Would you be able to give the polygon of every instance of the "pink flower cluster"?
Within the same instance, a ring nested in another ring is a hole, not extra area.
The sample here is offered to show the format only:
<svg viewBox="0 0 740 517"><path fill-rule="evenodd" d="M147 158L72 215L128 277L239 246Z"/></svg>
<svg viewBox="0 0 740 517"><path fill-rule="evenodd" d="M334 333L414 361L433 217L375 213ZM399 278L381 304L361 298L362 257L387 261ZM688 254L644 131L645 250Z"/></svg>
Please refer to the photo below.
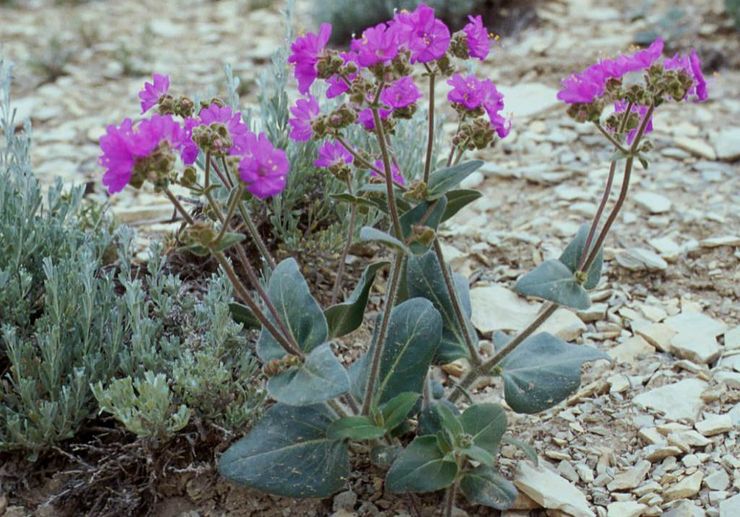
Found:
<svg viewBox="0 0 740 517"><path fill-rule="evenodd" d="M622 78L629 73L645 71L661 59L664 46L663 40L658 38L647 48L628 55L620 55L615 58L602 60L588 67L582 71L569 76L562 81L562 89L557 93L557 98L569 104L590 104L604 94L609 80ZM701 63L696 53L693 49L687 57L677 54L672 58L666 59L662 62L665 69L683 69L693 80L693 84L687 95L693 95L699 101L706 100L707 96L706 82L701 69Z"/></svg>
<svg viewBox="0 0 740 517"><path fill-rule="evenodd" d="M331 26L323 23L317 33L308 33L296 39L291 46L291 54L288 60L293 65L299 92L306 97L298 99L291 109L290 138L299 141L307 141L318 136L313 132L314 124L321 115L318 102L309 92L314 82L321 77L329 85L325 95L331 99L347 93L355 84L361 88L376 82L380 67L390 65L399 54L411 64L422 64L426 67L433 66L435 61L461 55L450 50L453 36L444 22L436 17L434 9L421 2L413 11L401 10L390 20L368 28L357 38L352 40L348 51L338 53L329 51L327 46L331 33ZM469 111L482 107L488 115L492 126L501 139L508 134L510 124L501 114L504 99L491 80L480 80L471 75L464 78L457 73L449 83L461 87L450 94L450 101L464 105ZM377 109L380 120L387 120L396 114L400 117L409 116L422 94L411 75L399 76L389 72L390 78L384 82L378 98L381 106ZM480 16L469 16L467 25L455 36L456 45L464 41L468 57L484 60L490 52L491 40ZM370 91L363 102L355 94L349 104L356 114L356 122L368 131L375 131L375 121L370 105L377 91ZM320 148L317 164L334 163L327 153L331 150L338 156L339 147L325 145ZM337 74L337 56L342 65Z"/></svg>
<svg viewBox="0 0 740 517"><path fill-rule="evenodd" d="M251 131L243 121L241 113L233 111L230 107L214 103L200 110L198 117L190 117L178 122L170 115L155 114L136 123L127 118L119 126L111 125L107 127L106 133L100 140L101 154L99 162L106 170L103 176L103 183L111 194L119 192L131 181L137 163L147 158L164 144L173 152L178 152L184 165L192 165L196 160L200 150L193 138L194 131L201 126L223 125L228 130L229 146L222 151L239 158L239 176L249 192L261 199L279 194L285 186L289 165L285 152L274 147L264 134L257 135ZM154 74L152 83L145 83L144 88L139 94L141 101L142 113L149 111L169 89L169 76Z"/></svg>

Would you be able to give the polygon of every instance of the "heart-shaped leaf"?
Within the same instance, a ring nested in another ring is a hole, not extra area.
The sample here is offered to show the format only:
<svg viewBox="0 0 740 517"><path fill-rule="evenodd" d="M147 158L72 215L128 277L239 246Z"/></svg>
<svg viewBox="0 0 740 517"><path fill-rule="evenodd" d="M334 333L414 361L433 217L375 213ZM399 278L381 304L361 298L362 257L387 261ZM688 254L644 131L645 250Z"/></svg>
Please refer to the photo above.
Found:
<svg viewBox="0 0 740 517"><path fill-rule="evenodd" d="M332 352L330 345L326 343L312 350L306 357L302 364L290 368L270 378L267 383L267 390L274 399L284 404L298 406L312 405L332 399L347 392L350 388L348 375L344 367Z"/></svg>
<svg viewBox="0 0 740 517"><path fill-rule="evenodd" d="M462 208L482 197L482 193L479 190L465 189L450 190L445 196L447 200L447 206L440 222L444 222L446 221L458 213Z"/></svg>
<svg viewBox="0 0 740 517"><path fill-rule="evenodd" d="M500 405L492 403L479 403L468 407L463 413L460 418L465 433L472 436L474 444L486 450L489 454L494 455L496 454L507 425L507 420L505 412Z"/></svg>
<svg viewBox="0 0 740 517"><path fill-rule="evenodd" d="M610 358L607 354L589 346L569 344L553 335L543 332L528 338L502 361L505 397L506 401L513 410L519 413L533 414L554 406L566 398L580 386L581 365L586 362Z"/></svg>
<svg viewBox="0 0 740 517"><path fill-rule="evenodd" d="M219 459L219 472L228 479L255 489L274 494L291 497L328 497L343 488L349 475L349 459L347 445L341 440L326 437L326 430L333 418L324 405L296 407L276 404L267 411L264 416L253 428L249 434L232 445Z"/></svg>
<svg viewBox="0 0 740 517"><path fill-rule="evenodd" d="M445 198L443 197L433 201L425 201L403 214L400 218L401 227L405 238L408 243L413 236L413 227L417 225L424 226L436 230L445 211L447 202ZM423 254L429 249L428 245L419 242L413 238L410 242L409 247L414 254Z"/></svg>
<svg viewBox="0 0 740 517"><path fill-rule="evenodd" d="M517 489L510 481L504 478L492 468L487 466L482 465L465 473L460 484L460 489L469 502L501 510L506 510L512 506L517 496Z"/></svg>
<svg viewBox="0 0 740 517"><path fill-rule="evenodd" d="M571 272L575 273L586 243L590 225L584 224L579 229L573 241L568 245L559 258L560 261L568 267ZM596 287L600 279L603 265L603 247L599 251L594 261L587 272L586 279L582 286L586 289L592 289Z"/></svg>
<svg viewBox="0 0 740 517"><path fill-rule="evenodd" d="M460 414L459 409L452 403L445 399L439 399L441 400L432 401L430 405L419 412L419 429L418 434L425 435L435 434L443 430L443 426L441 412L438 407L440 405L445 405L454 415L459 416Z"/></svg>
<svg viewBox="0 0 740 517"><path fill-rule="evenodd" d="M474 160L437 170L430 175L427 187L428 199L431 200L438 198L459 185L458 184L483 165L484 162L479 160Z"/></svg>
<svg viewBox="0 0 740 517"><path fill-rule="evenodd" d="M237 302L232 302L228 304L231 316L234 321L241 324L246 328L260 328L260 321L255 317L253 313L247 306Z"/></svg>
<svg viewBox="0 0 740 517"><path fill-rule="evenodd" d="M555 258L545 261L519 279L515 286L515 290L522 295L535 296L566 306L581 310L590 308L590 299L588 294L582 286L577 282L573 272L564 264Z"/></svg>
<svg viewBox="0 0 740 517"><path fill-rule="evenodd" d="M391 493L419 492L430 492L442 489L451 485L454 481L459 468L455 462L445 459L445 455L437 446L436 436L421 436L415 438L408 447L399 454L388 472L386 479L386 486Z"/></svg>
<svg viewBox="0 0 740 517"><path fill-rule="evenodd" d="M383 418L384 426L386 430L391 431L400 425L404 421L419 399L420 394L412 392L405 392L397 395L381 406L380 411Z"/></svg>
<svg viewBox="0 0 740 517"><path fill-rule="evenodd" d="M385 433L385 429L375 425L369 417L365 416L348 416L335 421L330 424L327 430L327 437L334 439L347 439L356 441L360 441L376 439L382 437Z"/></svg>
<svg viewBox="0 0 740 517"><path fill-rule="evenodd" d="M397 250L402 251L407 254L411 254L411 250L401 241L387 233L372 227L366 226L361 228L359 236L361 241L372 242L379 242Z"/></svg>
<svg viewBox="0 0 740 517"><path fill-rule="evenodd" d="M326 342L328 338L328 328L326 320L320 306L311 294L307 284L300 271L297 262L292 258L288 258L279 263L272 273L267 288L267 294L276 309L278 314L301 349L307 353ZM257 343L257 352L260 359L265 362L283 357L286 353L270 333L263 328ZM265 311L269 321L276 323L269 311Z"/></svg>
<svg viewBox="0 0 740 517"><path fill-rule="evenodd" d="M440 344L435 361L440 364L445 364L464 357L468 357L464 334L455 313L437 256L432 250L421 256L410 256L407 262L407 283L409 296L427 298L441 314L443 321L443 331ZM467 279L460 275L454 274L453 280L470 335L477 341L477 335L470 321L472 310Z"/></svg>
<svg viewBox="0 0 740 517"><path fill-rule="evenodd" d="M381 359L376 388L375 403L384 404L400 394L406 392L421 393L427 372L438 346L442 327L442 320L438 312L428 300L421 298L411 298L393 308ZM357 398L361 398L366 385L369 366L369 359L377 345L375 336L368 352L354 363L350 369L350 374L354 379L353 392Z"/></svg>
<svg viewBox="0 0 740 517"><path fill-rule="evenodd" d="M354 331L362 324L365 310L370 292L375 278L378 271L390 263L387 261L380 261L368 265L363 272L355 288L351 294L344 302L331 306L325 311L325 315L329 329L329 335L332 339L346 335Z"/></svg>
<svg viewBox="0 0 740 517"><path fill-rule="evenodd" d="M246 237L244 234L235 232L226 232L220 240L219 242L214 245L213 250L215 252L222 252L234 245L238 243L243 241Z"/></svg>

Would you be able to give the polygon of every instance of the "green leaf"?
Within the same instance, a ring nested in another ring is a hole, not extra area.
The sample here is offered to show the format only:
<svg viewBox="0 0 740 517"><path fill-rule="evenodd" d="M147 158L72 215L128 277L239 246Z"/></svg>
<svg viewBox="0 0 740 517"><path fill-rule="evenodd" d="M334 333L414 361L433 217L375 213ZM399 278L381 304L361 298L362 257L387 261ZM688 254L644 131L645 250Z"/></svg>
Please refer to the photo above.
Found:
<svg viewBox="0 0 740 517"><path fill-rule="evenodd" d="M380 261L368 265L363 272L355 288L347 300L328 308L324 313L328 324L330 338L337 338L348 334L359 328L363 321L364 313L372 286L377 273L381 269L390 263L387 261Z"/></svg>
<svg viewBox="0 0 740 517"><path fill-rule="evenodd" d="M472 436L474 444L484 449L492 455L496 454L503 435L506 429L507 421L506 415L503 409L500 405L492 403L480 403L468 407L463 413L460 419L465 433Z"/></svg>
<svg viewBox="0 0 740 517"><path fill-rule="evenodd" d="M462 453L466 455L469 459L485 465L492 466L495 464L495 457L485 449L476 445L471 446L461 450Z"/></svg>
<svg viewBox="0 0 740 517"><path fill-rule="evenodd" d="M421 256L411 256L407 261L407 281L409 296L426 298L431 301L435 308L440 312L443 322L443 330L440 344L435 362L441 364L448 363L460 358L468 358L468 352L463 331L459 324L447 289L439 262L434 252L430 251ZM477 335L470 321L472 310L467 279L460 275L454 274L453 280L470 335L477 341Z"/></svg>
<svg viewBox="0 0 740 517"><path fill-rule="evenodd" d="M183 250L184 249L196 256L201 257L205 257L210 255L211 251L210 249L200 244L191 244L186 246L183 246Z"/></svg>
<svg viewBox="0 0 740 517"><path fill-rule="evenodd" d="M333 353L329 344L327 343L312 350L301 365L295 366L270 378L267 383L267 390L274 399L284 404L298 406L312 405L332 399L349 391L349 380L346 370Z"/></svg>
<svg viewBox="0 0 740 517"><path fill-rule="evenodd" d="M566 265L571 272L575 273L582 255L587 238L590 226L589 224L584 224L579 229L573 241L570 242L559 258L562 263ZM603 247L597 255L593 263L589 268L583 287L586 289L593 289L598 283L600 279L603 265Z"/></svg>
<svg viewBox="0 0 740 517"><path fill-rule="evenodd" d="M363 197L357 196L347 193L340 193L336 194L330 194L330 197L337 200L360 206L371 208L378 208L378 204L374 202Z"/></svg>
<svg viewBox="0 0 740 517"><path fill-rule="evenodd" d="M513 410L519 413L533 414L554 406L566 398L580 386L581 367L583 363L603 359L609 359L608 355L594 348L583 345L571 345L548 333L544 332L529 337L502 361L505 397L506 401Z"/></svg>
<svg viewBox="0 0 740 517"><path fill-rule="evenodd" d="M420 225L436 230L444 213L447 202L443 196L435 201L424 201L412 209L404 213L400 218L401 228L407 242L413 233L413 226ZM416 254L424 254L429 248L429 246L421 243L414 239L409 246L412 252ZM424 217L424 223L420 222Z"/></svg>
<svg viewBox="0 0 740 517"><path fill-rule="evenodd" d="M400 425L406 418L416 404L420 397L420 394L412 392L403 392L394 397L380 407L383 420L383 425L386 430L391 431Z"/></svg>
<svg viewBox="0 0 740 517"><path fill-rule="evenodd" d="M384 446L383 444L372 448L370 452L370 459L373 464L383 468L388 468L396 459L403 449L401 446L397 445Z"/></svg>
<svg viewBox="0 0 740 517"><path fill-rule="evenodd" d="M368 416L347 416L331 423L327 430L327 437L334 439L347 439L356 441L360 441L376 439L382 437L385 433L385 429L376 426Z"/></svg>
<svg viewBox="0 0 740 517"><path fill-rule="evenodd" d="M538 455L536 451L532 446L525 442L516 439L506 434L501 441L506 444L512 445L520 449L525 455L529 460L535 464L535 466L539 465L539 459Z"/></svg>
<svg viewBox="0 0 740 517"><path fill-rule="evenodd" d="M235 443L220 457L218 467L220 473L229 480L272 494L293 497L327 497L341 490L345 485L350 472L347 446L343 441L326 437L326 430L333 418L326 407L322 405L297 407L276 404L267 411L264 416L252 429L249 434Z"/></svg>
<svg viewBox="0 0 740 517"><path fill-rule="evenodd" d="M421 298L412 298L392 308L386 341L381 358L379 372L376 386L375 403L384 404L400 394L406 392L421 393L427 372L438 346L443 322L438 312L428 300ZM356 378L354 393L361 398L366 386L370 359L376 346L376 335L367 353L352 365L351 372ZM380 322L379 317L376 324L376 331Z"/></svg>
<svg viewBox="0 0 740 517"><path fill-rule="evenodd" d="M458 213L464 207L482 197L482 193L478 190L466 189L450 190L445 196L447 200L447 206L440 222L446 221Z"/></svg>
<svg viewBox="0 0 740 517"><path fill-rule="evenodd" d="M213 252L222 252L234 245L238 243L243 241L246 237L244 234L235 232L226 232L220 240L214 245Z"/></svg>
<svg viewBox="0 0 740 517"><path fill-rule="evenodd" d="M259 328L260 324L259 320L254 315L252 311L246 306L237 302L232 302L228 304L231 316L234 321L241 324L246 328Z"/></svg>
<svg viewBox="0 0 740 517"><path fill-rule="evenodd" d="M445 460L445 455L437 446L436 436L421 436L414 439L408 447L399 454L388 472L386 479L386 486L391 493L419 492L430 492L442 489L451 485L454 481L459 468L455 462Z"/></svg>
<svg viewBox="0 0 740 517"><path fill-rule="evenodd" d="M481 465L465 473L460 483L460 489L469 502L501 510L506 510L512 506L517 496L517 489L510 481L504 478L491 467Z"/></svg>
<svg viewBox="0 0 740 517"><path fill-rule="evenodd" d="M372 241L379 242L398 250L402 251L407 254L411 254L411 250L402 242L389 234L375 228L365 226L361 228L359 236L361 241Z"/></svg>
<svg viewBox="0 0 740 517"><path fill-rule="evenodd" d="M292 258L288 258L279 263L272 273L267 288L267 294L291 334L302 350L307 353L324 343L328 340L328 328L326 320L320 306L311 294L308 286L299 269L297 262ZM257 352L260 359L265 362L283 357L286 353L281 346L268 331L263 328L257 343ZM276 323L269 311L265 311L269 321Z"/></svg>
<svg viewBox="0 0 740 517"><path fill-rule="evenodd" d="M385 213L388 213L387 199L386 201L387 192L385 183L368 183L358 188L357 193L364 193L368 194L367 200ZM398 209L403 213L411 208L411 204L398 193L398 188L394 187L397 193L396 198L396 202Z"/></svg>
<svg viewBox="0 0 740 517"><path fill-rule="evenodd" d="M435 408L439 417L439 421L441 425L442 430L446 430L453 439L458 437L464 432L464 428L457 414L445 404L436 404Z"/></svg>
<svg viewBox="0 0 740 517"><path fill-rule="evenodd" d="M435 434L442 430L442 418L438 409L438 405L444 405L456 415L460 414L458 408L452 403L445 399L439 399L441 400L432 401L430 405L419 412L419 429L418 434L426 435L431 434Z"/></svg>
<svg viewBox="0 0 740 517"><path fill-rule="evenodd" d="M459 183L483 165L484 162L479 160L474 160L437 170L430 175L428 185L428 199L431 200L438 198L459 185Z"/></svg>
<svg viewBox="0 0 740 517"><path fill-rule="evenodd" d="M515 290L522 295L535 296L566 306L581 310L590 308L590 299L588 294L582 286L577 282L573 272L559 260L551 259L545 261L519 279L515 286Z"/></svg>

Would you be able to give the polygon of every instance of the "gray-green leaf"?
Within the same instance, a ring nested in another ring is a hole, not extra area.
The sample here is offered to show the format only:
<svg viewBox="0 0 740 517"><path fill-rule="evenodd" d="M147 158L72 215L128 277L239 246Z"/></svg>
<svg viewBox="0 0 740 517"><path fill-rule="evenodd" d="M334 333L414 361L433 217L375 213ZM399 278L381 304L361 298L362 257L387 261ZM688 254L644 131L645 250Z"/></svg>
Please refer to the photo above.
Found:
<svg viewBox="0 0 740 517"><path fill-rule="evenodd" d="M573 241L568 245L559 258L559 260L569 268L575 274L585 245L589 230L590 225L584 224L579 229ZM583 287L586 289L593 289L599 282L603 265L603 247L599 251L593 263L589 268Z"/></svg>
<svg viewBox="0 0 740 517"><path fill-rule="evenodd" d="M580 384L581 367L583 363L603 359L609 359L608 355L594 348L583 345L572 345L548 333L539 333L527 339L502 361L505 397L506 401L515 412L530 414L545 410L559 403L576 390Z"/></svg>
<svg viewBox="0 0 740 517"><path fill-rule="evenodd" d="M436 436L422 436L415 438L407 448L400 453L388 472L386 479L386 486L391 493L420 492L430 492L442 489L451 485L454 481L458 471L458 465L453 461L445 460L445 455L437 446Z"/></svg>
<svg viewBox="0 0 740 517"><path fill-rule="evenodd" d="M379 242L398 250L402 251L407 254L411 254L411 250L401 241L387 233L372 227L366 226L361 228L359 236L361 241L375 242Z"/></svg>
<svg viewBox="0 0 740 517"><path fill-rule="evenodd" d="M517 489L510 481L504 478L492 468L487 466L481 465L464 474L460 484L461 491L470 503L482 505L500 510L506 510L512 506L517 496Z"/></svg>
<svg viewBox="0 0 740 517"><path fill-rule="evenodd" d="M507 420L505 412L500 405L492 403L480 403L468 407L463 413L460 419L465 433L471 435L475 444L484 449L492 455L496 454L507 425Z"/></svg>
<svg viewBox="0 0 740 517"><path fill-rule="evenodd" d="M327 430L327 437L334 439L346 439L359 441L376 439L382 437L385 433L385 429L375 425L369 417L365 416L348 416L335 421L330 424Z"/></svg>
<svg viewBox="0 0 740 517"><path fill-rule="evenodd" d="M444 213L440 222L446 221L458 213L464 207L482 197L482 194L479 190L465 189L450 190L445 196L447 200L447 205Z"/></svg>
<svg viewBox="0 0 740 517"><path fill-rule="evenodd" d="M320 306L311 294L308 286L299 269L297 262L292 258L288 258L279 263L272 273L267 288L267 294L291 334L302 350L307 353L327 341L328 337L328 328L326 320ZM257 352L261 360L265 362L283 357L286 353L270 333L263 328L257 343ZM276 323L269 311L265 311L269 321Z"/></svg>
<svg viewBox="0 0 740 517"><path fill-rule="evenodd" d="M397 395L388 401L379 408L382 415L384 428L390 432L402 423L416 404L421 394L410 392L405 392Z"/></svg>
<svg viewBox="0 0 740 517"><path fill-rule="evenodd" d="M326 429L333 419L324 405L295 407L277 404L270 408L249 434L232 445L219 459L219 472L228 479L255 489L274 494L291 497L328 497L343 488L349 475L349 460L347 446L343 441L326 437Z"/></svg>
<svg viewBox="0 0 740 517"><path fill-rule="evenodd" d="M430 175L428 183L428 199L432 200L438 198L459 185L459 183L483 165L484 162L479 160L474 160L437 170Z"/></svg>
<svg viewBox="0 0 740 517"><path fill-rule="evenodd" d="M329 344L327 343L314 349L305 357L305 361L300 365L292 367L270 378L267 383L267 390L274 399L284 404L296 406L302 406L315 404L335 398L349 391L349 380L346 370L333 353Z"/></svg>
<svg viewBox="0 0 740 517"><path fill-rule="evenodd" d="M246 328L260 328L260 323L251 310L247 306L237 302L232 302L228 304L231 316L234 321L241 324Z"/></svg>
<svg viewBox="0 0 740 517"><path fill-rule="evenodd" d="M515 290L522 295L535 296L566 306L581 310L589 309L590 299L588 294L582 286L577 282L573 272L559 260L551 259L545 261L519 279L515 286Z"/></svg>
<svg viewBox="0 0 740 517"><path fill-rule="evenodd" d="M355 288L346 301L332 306L325 311L325 315L328 325L330 338L340 337L348 334L357 329L362 323L367 302L372 285L378 271L390 263L387 261L380 261L369 265L366 267Z"/></svg>

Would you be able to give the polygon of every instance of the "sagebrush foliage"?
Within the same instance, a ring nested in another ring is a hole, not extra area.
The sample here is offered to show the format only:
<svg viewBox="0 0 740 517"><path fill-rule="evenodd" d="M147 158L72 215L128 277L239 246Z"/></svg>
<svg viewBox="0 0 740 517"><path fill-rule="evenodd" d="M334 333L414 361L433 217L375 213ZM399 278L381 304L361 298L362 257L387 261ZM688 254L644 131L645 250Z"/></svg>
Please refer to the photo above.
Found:
<svg viewBox="0 0 740 517"><path fill-rule="evenodd" d="M82 189L64 192L60 181L50 188L45 199L29 164L30 128L17 132L10 100L11 66L0 63L0 126L4 134L0 149L0 285L0 450L23 450L33 456L62 441L73 438L83 422L101 409L111 413L133 432L141 436L166 437L186 424L190 415L229 430L246 424L259 413L263 397L255 381L256 365L248 352L241 326L230 320L228 303L232 295L227 283L215 276L202 299L186 292L181 280L166 272L161 249L154 246L147 273L131 265L132 232L125 227L112 232L109 224L89 221L90 211L82 208ZM116 268L106 266L111 254L117 257Z"/></svg>

